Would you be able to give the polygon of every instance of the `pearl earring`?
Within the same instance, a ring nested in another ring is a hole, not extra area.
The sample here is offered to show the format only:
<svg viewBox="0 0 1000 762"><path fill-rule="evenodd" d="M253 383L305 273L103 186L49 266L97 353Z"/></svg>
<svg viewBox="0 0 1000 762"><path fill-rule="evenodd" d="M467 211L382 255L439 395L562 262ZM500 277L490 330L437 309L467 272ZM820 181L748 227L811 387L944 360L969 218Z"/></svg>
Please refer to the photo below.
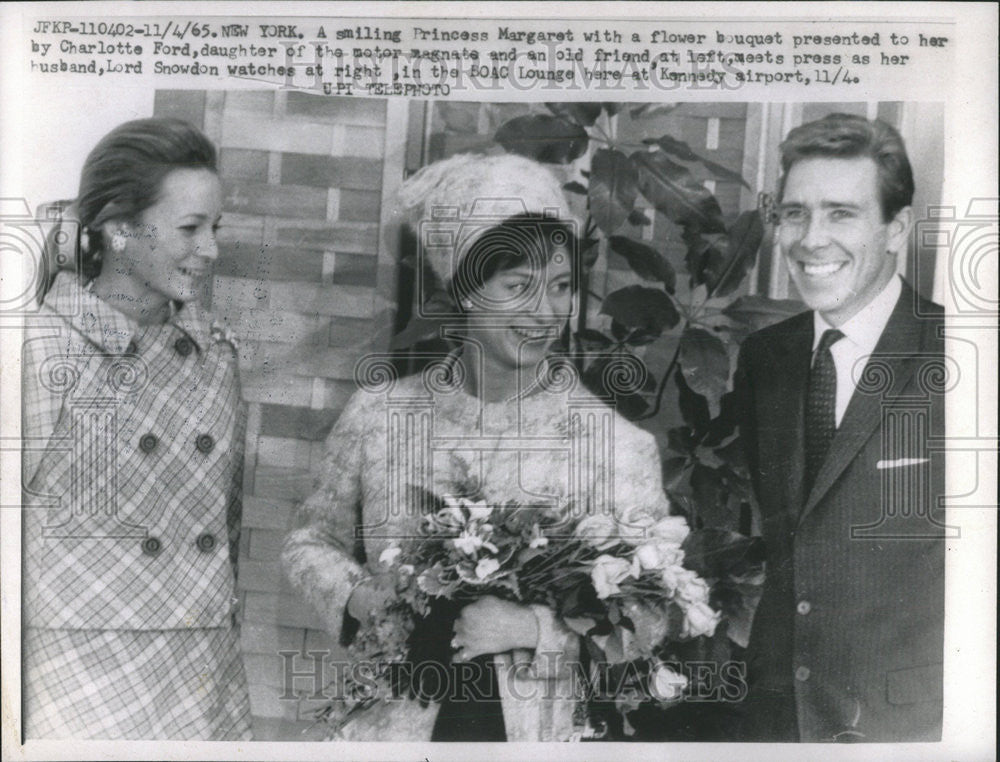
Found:
<svg viewBox="0 0 1000 762"><path fill-rule="evenodd" d="M125 250L126 242L124 234L119 231L112 236L111 245L111 249L116 253L121 253Z"/></svg>

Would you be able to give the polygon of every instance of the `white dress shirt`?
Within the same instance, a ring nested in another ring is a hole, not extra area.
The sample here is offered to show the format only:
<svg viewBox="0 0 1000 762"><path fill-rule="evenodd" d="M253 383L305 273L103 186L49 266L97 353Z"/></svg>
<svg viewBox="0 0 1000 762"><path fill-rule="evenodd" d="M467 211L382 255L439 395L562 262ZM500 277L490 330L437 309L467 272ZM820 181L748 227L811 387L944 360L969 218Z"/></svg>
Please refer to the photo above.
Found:
<svg viewBox="0 0 1000 762"><path fill-rule="evenodd" d="M874 350L900 297L902 288L900 276L895 275L877 296L855 315L838 328L845 336L833 344L830 350L835 364L837 381L835 410L836 426L839 427L869 356ZM833 328L819 313L814 311L814 331L813 350L814 356L824 331Z"/></svg>

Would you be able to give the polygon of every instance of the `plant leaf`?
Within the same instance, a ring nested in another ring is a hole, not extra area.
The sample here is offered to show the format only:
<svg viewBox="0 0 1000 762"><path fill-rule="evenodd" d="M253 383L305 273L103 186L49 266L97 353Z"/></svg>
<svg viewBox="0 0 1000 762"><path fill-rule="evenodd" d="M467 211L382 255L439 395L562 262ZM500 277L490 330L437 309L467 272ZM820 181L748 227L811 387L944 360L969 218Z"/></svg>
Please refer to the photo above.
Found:
<svg viewBox="0 0 1000 762"><path fill-rule="evenodd" d="M593 102L549 102L544 105L555 115L585 127L593 125L601 112L601 104Z"/></svg>
<svg viewBox="0 0 1000 762"><path fill-rule="evenodd" d="M651 220L641 209L633 209L629 214L628 221L631 225L639 227L651 225Z"/></svg>
<svg viewBox="0 0 1000 762"><path fill-rule="evenodd" d="M544 163L565 164L578 158L586 151L589 139L586 130L581 126L561 118L544 114L530 114L511 119L498 128L494 139L509 152L525 156Z"/></svg>
<svg viewBox="0 0 1000 762"><path fill-rule="evenodd" d="M613 343L606 335L601 332L594 329L583 329L585 330L575 333L576 338L585 350L589 352L607 350Z"/></svg>
<svg viewBox="0 0 1000 762"><path fill-rule="evenodd" d="M678 324L680 316L671 298L662 290L637 285L633 285L613 292L605 297L601 307L601 313L608 315L626 327L633 329L642 329L659 335L663 330L672 328Z"/></svg>
<svg viewBox="0 0 1000 762"><path fill-rule="evenodd" d="M755 331L796 315L804 311L805 307L800 301L786 299L782 300L759 296L741 296L723 310L723 314L735 321L747 325L750 330Z"/></svg>
<svg viewBox="0 0 1000 762"><path fill-rule="evenodd" d="M458 133L476 134L478 130L480 104L476 102L456 102L440 101L435 105L438 112L448 129Z"/></svg>
<svg viewBox="0 0 1000 762"><path fill-rule="evenodd" d="M737 289L754 263L764 234L764 229L760 214L754 209L740 215L729 231L726 258L717 264L713 262L705 274L705 280L712 296L726 296Z"/></svg>
<svg viewBox="0 0 1000 762"><path fill-rule="evenodd" d="M616 411L629 420L635 420L649 408L649 404L639 391L642 387L641 378L634 376L635 363L643 362L630 353L623 353L622 356L633 358L634 362L624 365L617 354L602 356L587 367L581 377L584 386L596 396L613 405Z"/></svg>
<svg viewBox="0 0 1000 762"><path fill-rule="evenodd" d="M667 259L655 249L645 244L623 236L612 236L608 239L612 250L624 257L633 271L646 280L662 282L667 292L673 294L676 286L676 275L673 268Z"/></svg>
<svg viewBox="0 0 1000 762"><path fill-rule="evenodd" d="M662 466L664 488L668 490L675 489L684 475L684 471L688 462L687 458L679 456L664 458Z"/></svg>
<svg viewBox="0 0 1000 762"><path fill-rule="evenodd" d="M582 636L587 636L587 634L596 624L594 619L587 617L564 617L562 621L565 625L573 631Z"/></svg>
<svg viewBox="0 0 1000 762"><path fill-rule="evenodd" d="M392 337L390 345L392 350L406 349L422 341L439 337L441 328L449 323L448 318L431 318L418 316L411 319L405 328L399 333Z"/></svg>
<svg viewBox="0 0 1000 762"><path fill-rule="evenodd" d="M638 191L638 177L635 167L624 153L616 150L602 148L595 152L592 159L589 189L589 199L590 211L596 224L605 234L609 235L618 229L625 222L634 206Z"/></svg>
<svg viewBox="0 0 1000 762"><path fill-rule="evenodd" d="M706 397L712 417L719 415L721 397L727 392L730 366L729 355L724 343L716 336L703 329L689 326L683 332L680 340L679 363L685 380L692 391Z"/></svg>
<svg viewBox="0 0 1000 762"><path fill-rule="evenodd" d="M698 516L705 526L716 527L735 527L738 520L738 513L733 516L729 510L728 491L718 470L700 463L695 463L691 475L691 486Z"/></svg>
<svg viewBox="0 0 1000 762"><path fill-rule="evenodd" d="M579 195L587 195L588 191L586 187L577 181L571 181L563 185L563 190Z"/></svg>
<svg viewBox="0 0 1000 762"><path fill-rule="evenodd" d="M693 455L694 449L696 445L691 428L687 425L669 429L667 433L668 441L668 445L671 451L688 455Z"/></svg>
<svg viewBox="0 0 1000 762"><path fill-rule="evenodd" d="M683 373L676 373L675 382L678 389L678 405L685 424L691 428L693 438L697 441L701 439L708 428L711 420L707 401L704 396L693 391L686 381Z"/></svg>
<svg viewBox="0 0 1000 762"><path fill-rule="evenodd" d="M740 577L760 571L764 558L764 547L760 538L751 538L736 532L714 527L692 531L681 545L685 552L684 566L704 577L719 578L729 576Z"/></svg>
<svg viewBox="0 0 1000 762"><path fill-rule="evenodd" d="M638 186L643 195L661 212L677 224L694 225L706 233L721 233L726 231L721 209L716 199L686 168L671 161L664 152L635 151L629 158L638 169Z"/></svg>
<svg viewBox="0 0 1000 762"><path fill-rule="evenodd" d="M678 108L680 104L665 104L646 103L630 108L630 115L632 118L643 117L649 117L657 115L668 115Z"/></svg>
<svg viewBox="0 0 1000 762"><path fill-rule="evenodd" d="M683 160L700 163L715 175L722 179L737 182L750 189L749 185L740 174L721 165L711 161L693 152L687 144L668 135L665 135L657 139L649 139L643 142L655 144L665 151Z"/></svg>

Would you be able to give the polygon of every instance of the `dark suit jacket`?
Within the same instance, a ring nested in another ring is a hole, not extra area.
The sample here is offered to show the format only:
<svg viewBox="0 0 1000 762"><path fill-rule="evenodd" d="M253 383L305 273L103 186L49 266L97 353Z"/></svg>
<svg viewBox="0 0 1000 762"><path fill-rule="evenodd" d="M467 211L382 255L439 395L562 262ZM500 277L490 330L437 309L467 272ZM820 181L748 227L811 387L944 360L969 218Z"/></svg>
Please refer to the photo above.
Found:
<svg viewBox="0 0 1000 762"><path fill-rule="evenodd" d="M742 434L760 507L767 554L765 591L756 613L748 653L749 694L746 706L748 736L754 740L851 741L939 740L941 734L945 537L954 535L943 524L943 453L933 450L932 437L943 437L943 311L903 285L903 292L858 385L810 494L804 494L804 404L813 340L813 315L809 311L751 335L742 345L737 381Z"/></svg>

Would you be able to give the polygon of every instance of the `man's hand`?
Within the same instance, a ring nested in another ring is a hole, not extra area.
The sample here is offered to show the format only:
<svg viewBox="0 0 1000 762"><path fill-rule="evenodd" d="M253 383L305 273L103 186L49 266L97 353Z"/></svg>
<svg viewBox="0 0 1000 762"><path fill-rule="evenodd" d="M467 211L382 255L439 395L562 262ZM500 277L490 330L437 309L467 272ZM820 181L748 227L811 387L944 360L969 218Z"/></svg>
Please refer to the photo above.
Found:
<svg viewBox="0 0 1000 762"><path fill-rule="evenodd" d="M500 653L519 648L534 649L538 638L538 625L534 613L529 607L490 596L486 596L463 608L454 626L455 636L451 644L458 649L455 661L465 661L482 654Z"/></svg>

